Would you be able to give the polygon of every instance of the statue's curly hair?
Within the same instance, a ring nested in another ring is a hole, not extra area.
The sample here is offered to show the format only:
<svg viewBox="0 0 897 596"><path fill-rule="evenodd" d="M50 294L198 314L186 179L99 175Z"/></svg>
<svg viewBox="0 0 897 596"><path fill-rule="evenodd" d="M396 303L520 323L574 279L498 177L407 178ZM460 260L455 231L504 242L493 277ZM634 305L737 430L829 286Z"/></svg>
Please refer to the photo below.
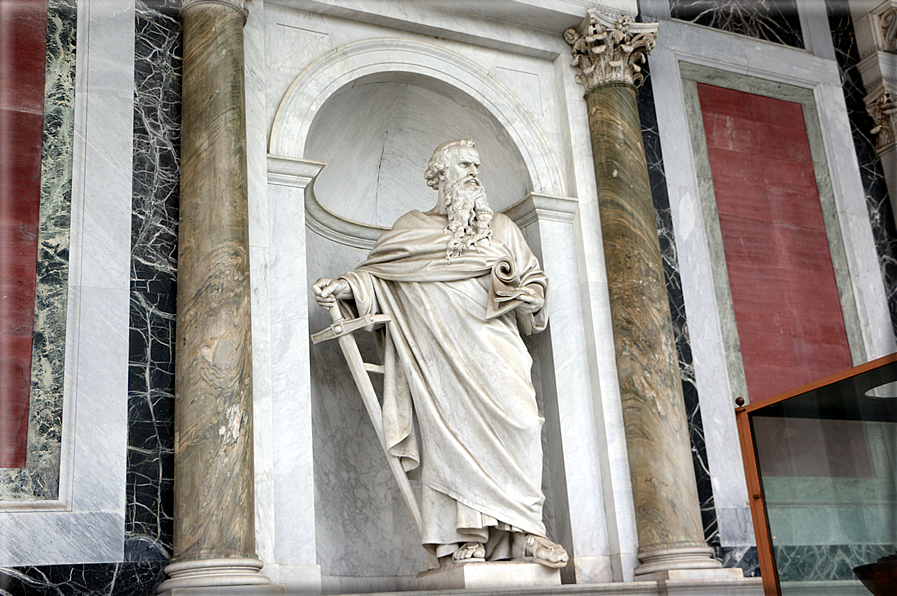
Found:
<svg viewBox="0 0 897 596"><path fill-rule="evenodd" d="M449 165L449 152L452 148L459 147L466 147L475 148L474 141L467 139L461 139L443 143L437 147L429 161L428 166L424 174L428 186L434 189L438 189L440 177Z"/></svg>

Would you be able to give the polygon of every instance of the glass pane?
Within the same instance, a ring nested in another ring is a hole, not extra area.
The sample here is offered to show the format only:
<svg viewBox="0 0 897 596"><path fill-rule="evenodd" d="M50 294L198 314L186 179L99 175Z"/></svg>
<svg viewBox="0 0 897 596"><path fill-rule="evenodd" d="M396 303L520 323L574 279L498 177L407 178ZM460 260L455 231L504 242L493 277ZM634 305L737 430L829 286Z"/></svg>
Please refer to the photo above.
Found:
<svg viewBox="0 0 897 596"><path fill-rule="evenodd" d="M754 412L751 417L776 566L783 594L869 594L854 574L854 568L883 561L882 566L890 565L886 558L897 553L897 385L897 362L803 394Z"/></svg>
<svg viewBox="0 0 897 596"><path fill-rule="evenodd" d="M804 47L799 19L795 0L670 0L671 17L678 19L779 44L800 48Z"/></svg>

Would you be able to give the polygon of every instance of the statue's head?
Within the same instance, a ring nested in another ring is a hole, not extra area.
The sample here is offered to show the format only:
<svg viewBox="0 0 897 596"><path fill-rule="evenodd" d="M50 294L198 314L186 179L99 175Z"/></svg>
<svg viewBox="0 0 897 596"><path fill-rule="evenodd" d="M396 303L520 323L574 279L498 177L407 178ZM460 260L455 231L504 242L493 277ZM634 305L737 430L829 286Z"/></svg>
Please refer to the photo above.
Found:
<svg viewBox="0 0 897 596"><path fill-rule="evenodd" d="M492 235L490 226L493 213L487 202L485 191L478 180L479 156L472 140L458 140L444 143L437 147L429 162L425 175L428 185L440 192L440 212L445 213L448 219L447 230L453 234L445 255L449 259L458 256L468 248L475 247L481 242L488 242Z"/></svg>
<svg viewBox="0 0 897 596"><path fill-rule="evenodd" d="M472 140L462 139L443 143L437 147L429 161L425 176L428 186L438 190L443 180L449 185L472 172L475 178L479 164L479 155Z"/></svg>

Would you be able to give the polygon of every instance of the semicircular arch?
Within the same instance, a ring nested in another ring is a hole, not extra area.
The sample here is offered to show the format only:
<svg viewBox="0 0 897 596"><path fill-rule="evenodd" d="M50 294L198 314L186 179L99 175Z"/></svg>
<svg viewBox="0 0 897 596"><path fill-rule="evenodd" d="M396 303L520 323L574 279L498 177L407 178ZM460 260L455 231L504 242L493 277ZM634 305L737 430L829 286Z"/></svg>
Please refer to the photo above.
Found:
<svg viewBox="0 0 897 596"><path fill-rule="evenodd" d="M418 41L394 39L368 39L344 45L324 55L301 72L292 83L280 103L273 121L269 143L269 154L303 159L310 129L317 113L329 98L351 82L364 77L386 73L413 75L442 82L473 98L500 123L517 147L530 175L534 192L562 196L566 195L564 180L540 126L529 112L507 87L473 62L459 55L434 45Z"/></svg>

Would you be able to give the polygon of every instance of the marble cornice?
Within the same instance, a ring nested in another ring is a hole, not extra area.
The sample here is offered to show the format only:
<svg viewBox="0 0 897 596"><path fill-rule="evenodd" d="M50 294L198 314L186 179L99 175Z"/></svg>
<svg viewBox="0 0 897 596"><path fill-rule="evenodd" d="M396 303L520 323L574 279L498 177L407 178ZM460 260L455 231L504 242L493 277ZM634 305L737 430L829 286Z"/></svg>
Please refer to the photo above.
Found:
<svg viewBox="0 0 897 596"><path fill-rule="evenodd" d="M636 23L630 15L622 14L612 17L598 9L588 9L587 16L578 28L570 28L565 31L564 38L572 48L572 65L580 68L580 74L576 75L576 81L584 86L587 93L599 86L607 84L620 83L638 86L644 78L639 65L644 62L646 57L653 50L657 37L658 23Z"/></svg>
<svg viewBox="0 0 897 596"><path fill-rule="evenodd" d="M268 170L268 181L270 185L291 187L303 191L305 204L306 226L321 236L337 243L359 249L370 250L381 234L389 228L359 222L337 215L320 204L315 195L314 188L314 180L326 164L322 162L270 154L267 158Z"/></svg>
<svg viewBox="0 0 897 596"><path fill-rule="evenodd" d="M513 221L521 228L525 227L537 221L555 221L563 223L569 223L573 221L578 202L576 198L551 196L537 193L530 193L525 198L506 209L503 213Z"/></svg>

